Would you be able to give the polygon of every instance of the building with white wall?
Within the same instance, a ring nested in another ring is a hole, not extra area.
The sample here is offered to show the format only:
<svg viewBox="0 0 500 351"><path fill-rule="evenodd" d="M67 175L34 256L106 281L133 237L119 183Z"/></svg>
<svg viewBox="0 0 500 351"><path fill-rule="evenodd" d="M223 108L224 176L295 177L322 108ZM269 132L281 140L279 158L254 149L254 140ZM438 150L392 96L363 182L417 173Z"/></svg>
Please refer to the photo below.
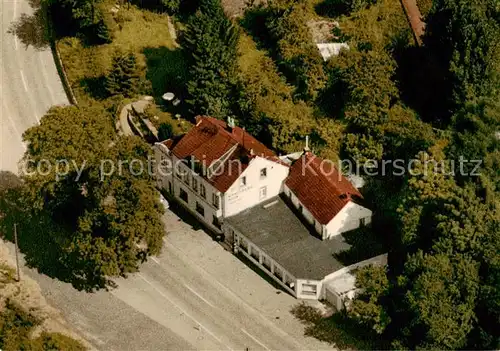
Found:
<svg viewBox="0 0 500 351"><path fill-rule="evenodd" d="M197 118L197 123L187 134L155 144L155 156L158 166L156 173L157 186L164 189L211 230L217 233L224 233L226 242L234 247L234 253L240 253L256 264L295 297L317 299L325 297L324 283L327 276L344 267L334 258L335 254L348 248L339 234L370 224L372 212L362 205L362 195L332 163L315 156L306 147L304 151L282 157L277 156L243 129L216 119L202 116Z"/></svg>
<svg viewBox="0 0 500 351"><path fill-rule="evenodd" d="M210 229L220 233L223 218L236 214L282 192L283 183L288 174L289 168L276 155L243 129L235 126L228 126L225 122L209 117L198 117L196 125L186 134L178 138L171 139L155 144L156 172L157 186L166 190Z"/></svg>
<svg viewBox="0 0 500 351"><path fill-rule="evenodd" d="M289 174L284 185L284 193L322 239L326 239L371 223L372 211L360 205L363 197L347 178L342 175L331 161L319 158L310 152L306 151L292 163Z"/></svg>

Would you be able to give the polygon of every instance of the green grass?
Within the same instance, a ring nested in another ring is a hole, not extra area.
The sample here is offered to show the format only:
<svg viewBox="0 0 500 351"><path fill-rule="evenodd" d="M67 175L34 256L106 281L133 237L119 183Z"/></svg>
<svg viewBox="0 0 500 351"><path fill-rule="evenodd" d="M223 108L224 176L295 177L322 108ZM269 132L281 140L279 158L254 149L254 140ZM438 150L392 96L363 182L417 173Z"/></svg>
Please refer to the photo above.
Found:
<svg viewBox="0 0 500 351"><path fill-rule="evenodd" d="M151 122L158 128L163 123L171 124L174 135L180 135L188 132L192 125L191 123L183 119L176 119L174 113L165 111L157 105L151 105L146 111L146 113ZM154 118L155 116L159 119Z"/></svg>
<svg viewBox="0 0 500 351"><path fill-rule="evenodd" d="M134 52L145 78L150 80L152 85L152 91L147 92L157 96L161 95L168 86L168 77L185 76L185 71L180 51L176 48L169 34L168 27L168 17L163 14L155 13L132 6L121 6L117 15L112 15L109 10L116 2L105 0L100 4L107 25L111 32L113 40L110 44L94 46L85 46L80 39L72 37L61 38L57 44L71 85L79 104L89 104L97 100L103 100L107 97L103 87L104 79L111 67L111 57L116 49Z"/></svg>

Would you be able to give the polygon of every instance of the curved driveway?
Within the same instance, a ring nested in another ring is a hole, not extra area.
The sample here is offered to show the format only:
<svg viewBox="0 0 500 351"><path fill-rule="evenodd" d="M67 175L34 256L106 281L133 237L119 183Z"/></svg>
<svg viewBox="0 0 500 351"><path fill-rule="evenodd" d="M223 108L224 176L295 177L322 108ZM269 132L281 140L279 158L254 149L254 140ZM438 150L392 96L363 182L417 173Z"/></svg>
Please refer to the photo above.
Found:
<svg viewBox="0 0 500 351"><path fill-rule="evenodd" d="M22 156L24 149L21 139L23 131L36 124L39 120L52 105L63 104L69 104L59 78L53 59L51 51L49 47L43 50L38 50L24 44L14 35L9 33L9 29L19 20L22 13L32 16L34 11L26 0L1 0L1 29L2 33L0 43L1 50L0 67L0 96L1 102L0 125L0 170L6 170L17 173L17 163Z"/></svg>

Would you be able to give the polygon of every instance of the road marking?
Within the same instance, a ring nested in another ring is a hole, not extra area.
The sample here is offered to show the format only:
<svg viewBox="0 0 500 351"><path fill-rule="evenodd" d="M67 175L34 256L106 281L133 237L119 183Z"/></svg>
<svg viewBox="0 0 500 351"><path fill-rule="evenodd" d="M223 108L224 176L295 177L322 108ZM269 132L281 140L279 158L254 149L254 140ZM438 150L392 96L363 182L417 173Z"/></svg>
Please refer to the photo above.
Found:
<svg viewBox="0 0 500 351"><path fill-rule="evenodd" d="M24 88L26 91L27 93L28 91L28 89L26 81L22 70L20 70L21 77Z"/></svg>
<svg viewBox="0 0 500 351"><path fill-rule="evenodd" d="M215 308L209 301L204 298L193 289L189 286L186 284L182 284L195 295L203 301L212 307Z"/></svg>
<svg viewBox="0 0 500 351"><path fill-rule="evenodd" d="M256 338L245 330L246 329L240 328L242 332L249 336L251 338L257 343L265 349L267 350L271 350L267 347Z"/></svg>
<svg viewBox="0 0 500 351"><path fill-rule="evenodd" d="M195 295L203 301L212 307L215 308L215 306L198 293L192 288L188 285L183 283L183 285ZM154 257L152 256L150 256L151 259L158 264L160 264L160 261Z"/></svg>
<svg viewBox="0 0 500 351"><path fill-rule="evenodd" d="M52 88L50 87L48 75L45 68L40 54L38 54L38 60L39 60L42 73L43 76L45 81L45 86L47 89L49 93L50 97L52 101L52 105L54 105L57 103L56 102Z"/></svg>
<svg viewBox="0 0 500 351"><path fill-rule="evenodd" d="M207 332L210 335L215 339L221 344L225 346L228 350L233 351L233 350L222 342L217 336L188 313L182 308L173 302L171 299L155 286L140 273L138 273L138 276L142 279L161 295L163 297L172 304L184 314L189 318L191 319Z"/></svg>
<svg viewBox="0 0 500 351"><path fill-rule="evenodd" d="M19 139L20 142L24 144L23 145L26 149L26 147L23 142L22 137L22 133L20 133L17 127L10 114L10 110L8 108L6 104L6 99L4 98L2 98L2 104L4 108L5 111L7 111L6 115L9 120L16 135ZM2 116L6 114L4 113L2 113Z"/></svg>
<svg viewBox="0 0 500 351"><path fill-rule="evenodd" d="M205 268L198 264L193 262L198 269L203 272L208 276L212 278L210 281L214 282L226 291L230 295L239 302L246 306L249 310L253 312L255 316L263 321L277 332L291 341L300 349L304 349L304 346L295 340L292 336L265 317L258 311L252 306L226 286L219 282L217 278L207 271ZM187 254L183 250L176 246L165 238L163 238L164 243L175 250L179 252L176 254L180 257L187 257Z"/></svg>

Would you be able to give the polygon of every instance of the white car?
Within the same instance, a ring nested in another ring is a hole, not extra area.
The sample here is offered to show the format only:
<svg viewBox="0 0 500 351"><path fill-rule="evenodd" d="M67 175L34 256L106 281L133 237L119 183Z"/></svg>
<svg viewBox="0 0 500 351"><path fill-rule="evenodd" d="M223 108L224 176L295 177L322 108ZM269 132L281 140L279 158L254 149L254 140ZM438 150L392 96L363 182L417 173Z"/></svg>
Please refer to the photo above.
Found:
<svg viewBox="0 0 500 351"><path fill-rule="evenodd" d="M159 200L163 207L164 211L165 211L169 208L169 204L166 198L160 193L159 194Z"/></svg>

